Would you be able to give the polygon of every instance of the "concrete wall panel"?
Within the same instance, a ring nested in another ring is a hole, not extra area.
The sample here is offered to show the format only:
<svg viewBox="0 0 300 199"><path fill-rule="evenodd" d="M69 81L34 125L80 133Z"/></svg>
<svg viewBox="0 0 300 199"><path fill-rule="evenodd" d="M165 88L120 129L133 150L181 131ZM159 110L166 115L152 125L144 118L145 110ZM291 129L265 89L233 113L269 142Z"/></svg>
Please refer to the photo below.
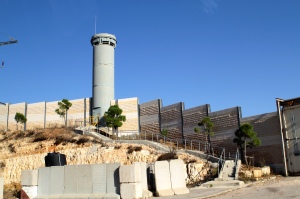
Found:
<svg viewBox="0 0 300 199"><path fill-rule="evenodd" d="M26 114L27 119L26 128L27 130L32 129L40 128L44 128L45 120L44 121L45 115L45 102L38 102L40 103L27 104L27 116Z"/></svg>
<svg viewBox="0 0 300 199"><path fill-rule="evenodd" d="M111 105L113 105L117 104L123 111L123 113L122 114L126 116L126 122L123 123L122 127L121 127L118 129L120 133L125 132L134 132L138 133L139 131L138 104L138 98L125 98L127 99L113 100L111 101Z"/></svg>
<svg viewBox="0 0 300 199"><path fill-rule="evenodd" d="M24 114L25 117L26 115L25 111L26 109L26 103L19 103L17 104L13 104L9 105L9 112L8 129L11 130L17 130L17 128L20 130L23 130L24 128L24 124L22 125L18 124L18 128L16 124L16 122L14 118L17 112Z"/></svg>

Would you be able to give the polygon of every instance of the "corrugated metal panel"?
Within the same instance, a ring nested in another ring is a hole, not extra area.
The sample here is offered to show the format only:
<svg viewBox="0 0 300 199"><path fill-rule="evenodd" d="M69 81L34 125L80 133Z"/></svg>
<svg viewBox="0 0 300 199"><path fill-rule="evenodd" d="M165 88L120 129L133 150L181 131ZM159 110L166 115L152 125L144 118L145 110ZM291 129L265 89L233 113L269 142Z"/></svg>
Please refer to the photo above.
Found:
<svg viewBox="0 0 300 199"><path fill-rule="evenodd" d="M286 140L286 146L288 162L288 168L289 172L300 172L300 106L295 106L291 107L288 107L283 109L284 128L285 128L287 142Z"/></svg>

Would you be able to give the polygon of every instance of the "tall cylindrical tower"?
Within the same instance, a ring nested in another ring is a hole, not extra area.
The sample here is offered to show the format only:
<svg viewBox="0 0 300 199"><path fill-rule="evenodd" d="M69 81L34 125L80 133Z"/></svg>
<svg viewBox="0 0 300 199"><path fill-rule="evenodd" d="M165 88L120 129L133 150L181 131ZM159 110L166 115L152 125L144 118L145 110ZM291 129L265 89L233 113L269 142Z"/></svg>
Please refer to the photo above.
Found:
<svg viewBox="0 0 300 199"><path fill-rule="evenodd" d="M93 116L97 115L101 118L110 106L110 101L114 99L114 50L116 46L117 42L116 38L114 35L106 33L94 34L91 39L91 43L93 47L93 84L92 95L93 101L92 106L93 112Z"/></svg>

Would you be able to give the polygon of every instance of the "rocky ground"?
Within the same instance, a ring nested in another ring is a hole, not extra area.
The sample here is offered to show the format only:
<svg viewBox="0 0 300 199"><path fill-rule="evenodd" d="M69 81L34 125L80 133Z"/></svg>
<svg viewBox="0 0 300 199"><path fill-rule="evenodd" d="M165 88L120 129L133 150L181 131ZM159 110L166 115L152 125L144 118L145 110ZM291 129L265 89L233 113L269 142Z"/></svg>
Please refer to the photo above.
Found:
<svg viewBox="0 0 300 199"><path fill-rule="evenodd" d="M49 129L30 131L1 132L0 137L0 176L3 177L5 186L4 189L4 199L15 198L18 194L18 190L20 190L20 176L22 170L26 170L37 169L45 166L44 158L48 152L58 152L66 155L67 164L71 165L76 164L82 164L105 163L119 162L124 165L139 161L149 163L164 159L175 158L180 158L186 163L193 163L195 167L189 167L190 170L197 169L196 167L200 165L201 169L207 165L207 169L204 174L205 176L209 168L207 161L185 153L174 153L164 154L157 152L154 148L147 146L138 144L112 143L106 142L89 136L85 136L77 134L71 129L59 128L53 128Z"/></svg>

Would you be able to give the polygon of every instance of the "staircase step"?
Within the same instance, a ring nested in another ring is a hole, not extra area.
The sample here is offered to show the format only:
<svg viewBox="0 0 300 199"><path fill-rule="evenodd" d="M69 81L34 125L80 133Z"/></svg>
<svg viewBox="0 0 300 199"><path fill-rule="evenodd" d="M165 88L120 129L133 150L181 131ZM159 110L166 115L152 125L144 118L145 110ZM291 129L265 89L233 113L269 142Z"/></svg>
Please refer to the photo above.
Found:
<svg viewBox="0 0 300 199"><path fill-rule="evenodd" d="M239 187L244 185L244 182L243 181L233 180L231 181L210 181L205 183L200 186L208 188L219 187Z"/></svg>

